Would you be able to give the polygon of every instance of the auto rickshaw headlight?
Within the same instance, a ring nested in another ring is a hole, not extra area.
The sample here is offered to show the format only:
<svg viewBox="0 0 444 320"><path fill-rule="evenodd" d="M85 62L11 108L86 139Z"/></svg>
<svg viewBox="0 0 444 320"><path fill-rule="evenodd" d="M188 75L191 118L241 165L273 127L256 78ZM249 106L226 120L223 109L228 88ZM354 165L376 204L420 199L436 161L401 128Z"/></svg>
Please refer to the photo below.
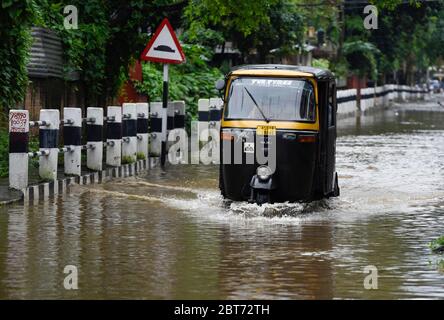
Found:
<svg viewBox="0 0 444 320"><path fill-rule="evenodd" d="M273 173L271 169L267 166L259 166L257 169L257 176L258 176L260 180L265 181L269 179L272 175Z"/></svg>

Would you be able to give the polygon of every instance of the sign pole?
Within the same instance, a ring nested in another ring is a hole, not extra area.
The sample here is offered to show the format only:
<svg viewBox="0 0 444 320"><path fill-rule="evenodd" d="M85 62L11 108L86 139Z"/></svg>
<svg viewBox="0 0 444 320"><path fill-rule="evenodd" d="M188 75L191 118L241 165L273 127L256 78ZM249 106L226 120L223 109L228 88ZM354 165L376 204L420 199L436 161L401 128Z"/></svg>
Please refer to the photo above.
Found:
<svg viewBox="0 0 444 320"><path fill-rule="evenodd" d="M166 110L168 106L168 94L169 86L168 88L169 74L169 64L164 62L163 67L163 109ZM161 150L161 165L163 169L165 167L166 157L166 141L167 137L163 135L162 139Z"/></svg>

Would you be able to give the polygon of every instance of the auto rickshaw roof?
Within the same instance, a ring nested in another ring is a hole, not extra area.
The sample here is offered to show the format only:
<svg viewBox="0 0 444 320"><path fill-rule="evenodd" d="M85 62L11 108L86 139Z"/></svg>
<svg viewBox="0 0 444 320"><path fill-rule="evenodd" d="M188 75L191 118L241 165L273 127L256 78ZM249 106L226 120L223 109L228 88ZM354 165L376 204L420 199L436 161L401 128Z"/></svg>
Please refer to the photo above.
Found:
<svg viewBox="0 0 444 320"><path fill-rule="evenodd" d="M231 70L230 75L237 75L278 76L313 77L318 80L334 80L334 75L328 70L305 66L290 65L274 64L260 64L258 65L244 65L233 67Z"/></svg>

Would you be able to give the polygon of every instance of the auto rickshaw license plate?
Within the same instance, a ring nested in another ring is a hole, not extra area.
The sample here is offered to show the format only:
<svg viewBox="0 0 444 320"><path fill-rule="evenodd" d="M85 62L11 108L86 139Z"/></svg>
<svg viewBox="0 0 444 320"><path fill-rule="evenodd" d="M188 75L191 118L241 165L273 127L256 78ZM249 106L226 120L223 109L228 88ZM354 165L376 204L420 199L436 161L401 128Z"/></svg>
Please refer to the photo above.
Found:
<svg viewBox="0 0 444 320"><path fill-rule="evenodd" d="M259 135L263 135L272 136L276 135L276 127L274 126L257 126L256 134Z"/></svg>

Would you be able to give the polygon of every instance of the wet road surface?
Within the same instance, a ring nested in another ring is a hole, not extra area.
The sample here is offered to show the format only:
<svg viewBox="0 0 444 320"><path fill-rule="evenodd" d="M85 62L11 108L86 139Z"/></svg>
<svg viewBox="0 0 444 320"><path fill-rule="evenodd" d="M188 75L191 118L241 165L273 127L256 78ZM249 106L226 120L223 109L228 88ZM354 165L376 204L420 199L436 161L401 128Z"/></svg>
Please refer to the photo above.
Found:
<svg viewBox="0 0 444 320"><path fill-rule="evenodd" d="M337 148L337 167L342 197L308 204L277 204L260 207L245 203L229 203L219 196L216 166L169 166L167 176L156 168L144 176L113 181L99 186L74 186L70 193L36 205L0 207L0 298L40 298L245 299L420 298L444 298L444 274L436 265L441 257L429 253L428 242L444 233L444 109L431 102L404 105L364 116L340 120ZM77 266L79 271L79 290L68 291L63 288L64 268L67 264ZM370 264L378 269L378 290L364 289L364 268Z"/></svg>

